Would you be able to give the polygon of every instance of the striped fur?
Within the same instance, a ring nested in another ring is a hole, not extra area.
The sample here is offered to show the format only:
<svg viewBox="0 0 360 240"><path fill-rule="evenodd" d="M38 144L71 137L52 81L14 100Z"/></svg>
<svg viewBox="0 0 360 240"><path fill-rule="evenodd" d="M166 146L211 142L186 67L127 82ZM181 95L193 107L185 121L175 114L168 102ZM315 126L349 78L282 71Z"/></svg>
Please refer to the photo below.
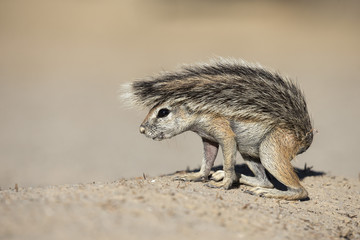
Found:
<svg viewBox="0 0 360 240"><path fill-rule="evenodd" d="M311 122L303 93L296 84L286 77L281 76L279 73L265 69L259 65L250 64L243 61L239 61L232 59L221 59L214 60L208 64L203 64L187 65L174 72L164 72L158 75L134 82L130 84L124 94L125 98L129 99L136 104L148 107L153 107L158 104L165 103L169 103L173 105L186 105L190 111L201 113L209 113L230 118L237 118L245 120L266 122L271 126L279 126L294 131L299 139L310 138L306 141L312 141Z"/></svg>

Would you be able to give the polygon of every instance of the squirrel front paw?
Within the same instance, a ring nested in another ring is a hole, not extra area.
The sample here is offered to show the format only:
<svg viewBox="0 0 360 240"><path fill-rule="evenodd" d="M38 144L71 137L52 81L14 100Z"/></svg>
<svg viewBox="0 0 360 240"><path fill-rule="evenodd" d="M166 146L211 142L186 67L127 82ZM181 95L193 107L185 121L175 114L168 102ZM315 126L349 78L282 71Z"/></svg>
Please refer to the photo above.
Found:
<svg viewBox="0 0 360 240"><path fill-rule="evenodd" d="M230 178L228 179L223 179L223 180L218 182L212 181L204 185L211 188L222 188L226 190L230 189L232 186L234 182L235 181Z"/></svg>
<svg viewBox="0 0 360 240"><path fill-rule="evenodd" d="M176 181L184 181L201 182L206 182L208 181L208 177L206 177L202 174L199 172L195 172L197 173L190 173L174 177L173 180Z"/></svg>

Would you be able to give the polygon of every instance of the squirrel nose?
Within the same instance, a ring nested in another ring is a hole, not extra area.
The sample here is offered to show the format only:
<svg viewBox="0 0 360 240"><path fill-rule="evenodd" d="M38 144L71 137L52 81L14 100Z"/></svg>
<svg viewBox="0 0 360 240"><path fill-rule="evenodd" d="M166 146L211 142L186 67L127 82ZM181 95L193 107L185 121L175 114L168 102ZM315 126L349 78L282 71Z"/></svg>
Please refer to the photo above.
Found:
<svg viewBox="0 0 360 240"><path fill-rule="evenodd" d="M145 132L145 127L141 125L139 129L141 134L144 134Z"/></svg>

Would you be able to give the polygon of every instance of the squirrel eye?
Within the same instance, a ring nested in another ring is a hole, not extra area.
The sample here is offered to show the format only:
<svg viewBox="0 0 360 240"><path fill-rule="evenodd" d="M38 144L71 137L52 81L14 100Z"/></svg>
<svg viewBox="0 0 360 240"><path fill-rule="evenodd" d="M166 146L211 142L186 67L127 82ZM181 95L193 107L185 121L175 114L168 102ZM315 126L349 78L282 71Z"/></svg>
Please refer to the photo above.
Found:
<svg viewBox="0 0 360 240"><path fill-rule="evenodd" d="M157 118L162 118L167 116L170 112L170 110L165 108L161 109L160 109L158 113Z"/></svg>

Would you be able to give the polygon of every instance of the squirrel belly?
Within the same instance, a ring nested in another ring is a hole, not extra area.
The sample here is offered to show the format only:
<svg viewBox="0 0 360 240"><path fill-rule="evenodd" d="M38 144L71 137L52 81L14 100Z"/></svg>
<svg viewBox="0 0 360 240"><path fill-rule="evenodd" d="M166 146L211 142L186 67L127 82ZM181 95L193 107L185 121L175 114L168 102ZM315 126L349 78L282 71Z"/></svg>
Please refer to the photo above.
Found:
<svg viewBox="0 0 360 240"><path fill-rule="evenodd" d="M229 189L235 181L255 187L249 193L263 196L293 200L308 198L307 192L301 184L290 162L296 155L306 151L312 143L313 137L312 126L304 96L298 86L289 79L259 66L233 60L220 59L208 64L201 64L186 66L175 72L166 72L150 78L132 83L125 93L126 97L136 104L151 108L140 127L140 132L146 136L155 140L167 139L187 131L192 131L198 134L202 139L204 147L204 154L200 172L181 177L182 180L197 181L208 181L219 147L221 147L224 159L222 176L216 178L217 182L210 182L208 186ZM241 175L239 179L235 172L235 161L237 151L241 154L243 159L253 173L254 177ZM265 169L288 188L285 192L275 189L267 177Z"/></svg>

